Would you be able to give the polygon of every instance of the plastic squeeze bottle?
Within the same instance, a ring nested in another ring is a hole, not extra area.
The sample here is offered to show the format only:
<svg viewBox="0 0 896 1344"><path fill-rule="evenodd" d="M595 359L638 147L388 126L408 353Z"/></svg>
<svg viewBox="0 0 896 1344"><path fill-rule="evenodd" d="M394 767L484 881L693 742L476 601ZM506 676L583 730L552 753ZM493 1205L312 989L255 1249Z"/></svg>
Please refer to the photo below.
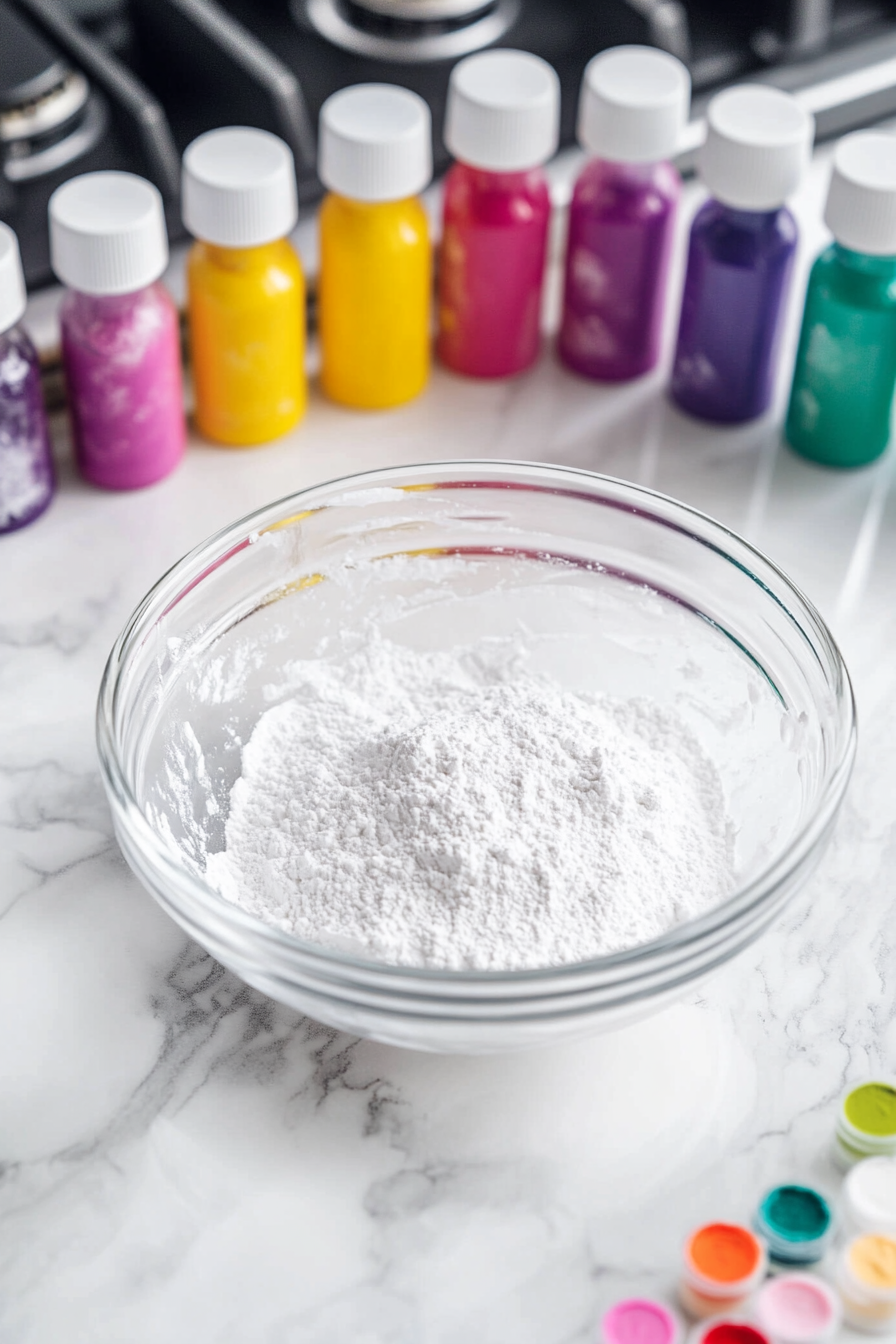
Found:
<svg viewBox="0 0 896 1344"><path fill-rule="evenodd" d="M707 137L699 158L700 174L713 196L696 214L691 231L678 337L670 390L676 404L695 416L712 421L735 423L751 420L766 411L772 399L783 318L797 240L797 224L784 203L800 181L810 158L814 121L791 96L768 86L748 85L728 89L712 99L707 110Z"/></svg>
<svg viewBox="0 0 896 1344"><path fill-rule="evenodd" d="M576 181L570 206L562 320L557 346L563 362L574 371L595 379L613 381L634 378L653 368L659 358L671 247L681 187L679 172L669 163L688 115L691 79L684 65L673 56L649 47L625 46L603 52L591 60L584 73L579 105L578 140L594 156Z"/></svg>
<svg viewBox="0 0 896 1344"><path fill-rule="evenodd" d="M45 510L53 495L55 480L45 410L41 392L38 357L30 338L18 324L26 308L26 293L17 239L10 227L0 223L0 534L13 531L31 522Z"/></svg>
<svg viewBox="0 0 896 1344"><path fill-rule="evenodd" d="M305 341L305 284L299 259L287 236L295 227L298 211L294 164L290 148L278 137L256 128L228 127L205 133L189 144L183 159L182 208L184 223L196 239L187 263L188 314L197 426L203 435L222 444L240 446L261 444L282 435L296 424L306 408Z"/></svg>
<svg viewBox="0 0 896 1344"><path fill-rule="evenodd" d="M178 317L174 303L159 279L167 264L168 248L161 195L151 183L126 172L95 172L71 180L55 191L49 201L50 248L53 270L68 288L60 309L62 348L76 461L81 472L90 482L110 490L144 487L168 475L179 464L186 446Z"/></svg>
<svg viewBox="0 0 896 1344"><path fill-rule="evenodd" d="M322 388L330 399L353 408L385 408L406 402L421 393L429 376L432 266L428 219L418 195L432 177L431 117L426 101L408 90L387 84L364 84L345 89L327 98L320 112L319 176L329 192L320 209L320 265L318 301Z"/></svg>
<svg viewBox="0 0 896 1344"><path fill-rule="evenodd" d="M550 213L548 184L541 166L554 154L558 142L560 97L558 76L547 62L525 52L499 49L469 56L455 67L450 78L444 135L446 146L458 161L446 174L438 301L438 354L445 365L459 373L484 378L511 376L529 367L539 354L541 300Z"/></svg>
<svg viewBox="0 0 896 1344"><path fill-rule="evenodd" d="M891 410L896 382L896 136L874 132L858 132L838 142L824 217L835 241L817 258L810 276L785 433L790 444L803 456L834 467L856 467L870 462L882 453L890 437Z"/></svg>

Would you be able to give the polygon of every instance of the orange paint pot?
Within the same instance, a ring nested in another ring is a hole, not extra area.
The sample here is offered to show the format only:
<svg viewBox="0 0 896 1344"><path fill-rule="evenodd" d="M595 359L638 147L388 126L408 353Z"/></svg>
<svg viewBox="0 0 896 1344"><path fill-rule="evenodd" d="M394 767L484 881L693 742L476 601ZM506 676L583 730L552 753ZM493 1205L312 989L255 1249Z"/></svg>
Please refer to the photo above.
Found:
<svg viewBox="0 0 896 1344"><path fill-rule="evenodd" d="M743 1306L765 1276L767 1265L767 1253L763 1242L749 1229L739 1225L719 1222L705 1225L693 1232L685 1242L683 1270L679 1293L682 1305L690 1316L700 1319L737 1310Z"/></svg>

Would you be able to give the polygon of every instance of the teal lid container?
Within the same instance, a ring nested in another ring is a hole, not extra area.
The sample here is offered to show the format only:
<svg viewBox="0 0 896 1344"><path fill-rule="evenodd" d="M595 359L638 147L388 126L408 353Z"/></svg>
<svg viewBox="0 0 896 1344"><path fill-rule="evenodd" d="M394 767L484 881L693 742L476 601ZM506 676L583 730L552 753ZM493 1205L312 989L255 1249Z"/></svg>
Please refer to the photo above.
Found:
<svg viewBox="0 0 896 1344"><path fill-rule="evenodd" d="M834 1229L834 1217L829 1203L819 1192L807 1186L794 1184L776 1186L766 1194L759 1205L755 1220L755 1228L767 1243L770 1261L791 1266L806 1266L814 1264L823 1258L831 1242Z"/></svg>

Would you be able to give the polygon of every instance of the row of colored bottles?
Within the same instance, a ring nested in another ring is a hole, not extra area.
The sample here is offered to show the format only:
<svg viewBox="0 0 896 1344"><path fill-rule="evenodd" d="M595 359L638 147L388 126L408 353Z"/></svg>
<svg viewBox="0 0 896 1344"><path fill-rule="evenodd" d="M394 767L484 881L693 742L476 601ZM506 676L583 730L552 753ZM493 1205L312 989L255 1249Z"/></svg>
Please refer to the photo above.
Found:
<svg viewBox="0 0 896 1344"><path fill-rule="evenodd" d="M321 209L318 309L322 389L333 400L358 409L399 405L423 390L430 363L432 266L428 222L419 197L432 172L430 114L422 98L394 85L370 84L342 90L321 111L319 173L328 193ZM50 201L51 254L55 271L68 288L60 315L76 461L87 479L112 490L141 487L168 474L182 457L185 442L178 318L160 279L168 258L162 199L151 184L125 173L92 173L65 183ZM305 409L305 292L300 262L288 239L298 216L293 156L281 139L254 128L224 128L198 137L183 156L183 218L196 241L189 257L187 307L198 427L210 440L235 445L263 443L291 429ZM547 62L521 51L490 51L462 60L452 72L443 135L456 161L445 180L436 344L441 362L461 375L507 377L532 365L539 351L541 298L551 211L544 165L558 146L559 81ZM741 86L718 94L709 105L699 172L712 195L693 221L670 391L679 407L706 420L736 424L763 414L771 403L798 230L786 204L809 160L814 122L789 95L766 86ZM650 48L622 47L599 54L586 68L579 106L578 138L592 156L576 182L569 213L559 356L576 373L604 382L631 379L651 370L659 358L680 177L670 161L687 118L691 84L676 58ZM797 452L832 465L858 465L876 458L888 441L896 367L896 137L858 132L838 145L825 218L836 240L817 261L810 280L786 432ZM25 296L15 237L3 228L0 247L0 531L20 526L47 506L53 479L34 350L18 326Z"/></svg>

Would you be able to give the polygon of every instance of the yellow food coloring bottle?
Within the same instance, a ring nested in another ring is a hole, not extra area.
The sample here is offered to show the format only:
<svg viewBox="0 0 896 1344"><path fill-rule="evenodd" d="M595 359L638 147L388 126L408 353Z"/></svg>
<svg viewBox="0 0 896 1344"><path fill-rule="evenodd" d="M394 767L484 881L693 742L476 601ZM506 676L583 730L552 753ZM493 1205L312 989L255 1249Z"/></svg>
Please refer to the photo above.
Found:
<svg viewBox="0 0 896 1344"><path fill-rule="evenodd" d="M320 120L319 176L329 191L320 211L320 263L318 303L322 387L328 398L350 407L370 409L395 406L414 398L424 387L429 374L432 289L431 246L427 216L417 195L432 179L431 117L425 100L401 87L372 83L346 89L331 96L322 106Z"/></svg>
<svg viewBox="0 0 896 1344"><path fill-rule="evenodd" d="M298 209L293 157L287 145L271 133L252 128L232 127L208 132L191 143L184 156L182 209L185 226L198 240L190 252L187 267L189 327L197 426L203 435L222 444L242 446L264 443L285 433L303 416L307 400L305 368L305 284L299 259L287 236L295 226Z"/></svg>

